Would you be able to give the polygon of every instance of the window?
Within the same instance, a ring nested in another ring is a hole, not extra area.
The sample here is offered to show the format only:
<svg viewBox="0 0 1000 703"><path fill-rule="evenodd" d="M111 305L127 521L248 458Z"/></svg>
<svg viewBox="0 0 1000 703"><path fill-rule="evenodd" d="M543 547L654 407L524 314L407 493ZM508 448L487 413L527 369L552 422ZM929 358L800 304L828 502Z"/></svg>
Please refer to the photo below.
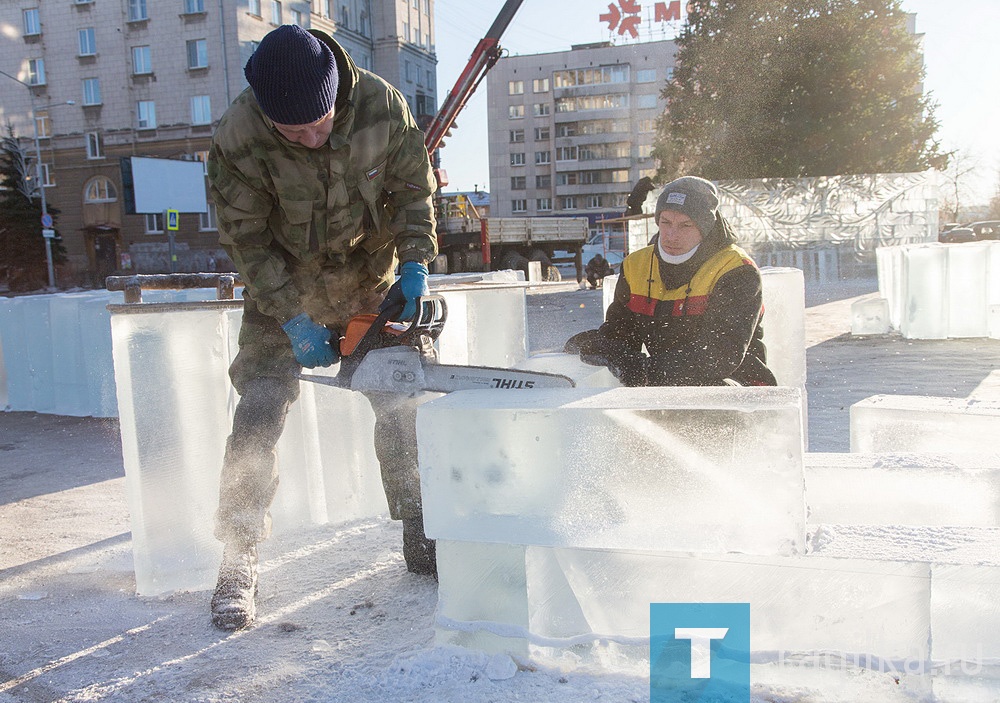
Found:
<svg viewBox="0 0 1000 703"><path fill-rule="evenodd" d="M652 118L646 118L638 121L638 132L656 132L656 120Z"/></svg>
<svg viewBox="0 0 1000 703"><path fill-rule="evenodd" d="M636 72L636 83L644 83L655 82L656 78L656 69L641 69Z"/></svg>
<svg viewBox="0 0 1000 703"><path fill-rule="evenodd" d="M276 25L282 25L282 4L277 0L271 0L271 22Z"/></svg>
<svg viewBox="0 0 1000 703"><path fill-rule="evenodd" d="M46 79L44 63L44 59L29 59L28 64L28 78L27 83L34 86L46 84Z"/></svg>
<svg viewBox="0 0 1000 703"><path fill-rule="evenodd" d="M516 129L514 130L510 130L509 134L510 138L510 143L523 143L525 139L525 134L524 129Z"/></svg>
<svg viewBox="0 0 1000 703"><path fill-rule="evenodd" d="M139 75L152 73L151 60L151 51L149 46L138 46L132 48L132 52L133 74Z"/></svg>
<svg viewBox="0 0 1000 703"><path fill-rule="evenodd" d="M551 181L552 183L551 175L547 174L543 175L536 175L535 180L535 187L540 189L549 188L551 187Z"/></svg>
<svg viewBox="0 0 1000 703"><path fill-rule="evenodd" d="M602 207L602 196L598 195L587 196L587 203L586 207L591 209L596 208Z"/></svg>
<svg viewBox="0 0 1000 703"><path fill-rule="evenodd" d="M102 141L99 133L95 132L86 133L86 139L87 159L99 159L104 158L103 151Z"/></svg>
<svg viewBox="0 0 1000 703"><path fill-rule="evenodd" d="M561 209L577 209L576 197L574 196L561 197Z"/></svg>
<svg viewBox="0 0 1000 703"><path fill-rule="evenodd" d="M199 69L208 67L207 52L207 41L203 39L191 40L186 42L187 52L187 64L189 69Z"/></svg>
<svg viewBox="0 0 1000 703"><path fill-rule="evenodd" d="M510 153L510 166L521 166L525 165L525 155L522 151L521 153Z"/></svg>
<svg viewBox="0 0 1000 703"><path fill-rule="evenodd" d="M209 151L205 150L206 151L198 151L193 154L195 160L203 163L204 167L204 173L207 177L208 172L207 165Z"/></svg>
<svg viewBox="0 0 1000 703"><path fill-rule="evenodd" d="M42 171L42 181L43 187L52 187L56 185L54 178L51 173L52 164L46 163L41 163Z"/></svg>
<svg viewBox="0 0 1000 703"><path fill-rule="evenodd" d="M155 129L157 125L156 121L155 106L155 101L139 101L137 104L137 121L138 129Z"/></svg>
<svg viewBox="0 0 1000 703"><path fill-rule="evenodd" d="M548 197L544 198L538 198L536 201L536 211L552 211L552 200Z"/></svg>
<svg viewBox="0 0 1000 703"><path fill-rule="evenodd" d="M409 60L404 60L404 73L406 81L412 83L413 81L413 67Z"/></svg>
<svg viewBox="0 0 1000 703"><path fill-rule="evenodd" d="M184 10L186 14L204 13L205 9L204 0L184 0Z"/></svg>
<svg viewBox="0 0 1000 703"><path fill-rule="evenodd" d="M512 212L518 213L527 211L527 203L526 199L515 199L511 201L512 207Z"/></svg>
<svg viewBox="0 0 1000 703"><path fill-rule="evenodd" d="M556 137L569 137L576 136L577 132L576 124L572 123L556 124Z"/></svg>
<svg viewBox="0 0 1000 703"><path fill-rule="evenodd" d="M95 29L91 27L78 30L78 34L79 56L92 56L96 54L96 44Z"/></svg>
<svg viewBox="0 0 1000 703"><path fill-rule="evenodd" d="M409 22L404 22L403 27L403 41L409 41L410 33L410 27Z"/></svg>
<svg viewBox="0 0 1000 703"><path fill-rule="evenodd" d="M657 96L654 94L645 94L637 96L637 108L655 108L657 103Z"/></svg>
<svg viewBox="0 0 1000 703"><path fill-rule="evenodd" d="M549 92L549 78L543 78L539 79L533 79L533 92L538 93L542 93Z"/></svg>
<svg viewBox="0 0 1000 703"><path fill-rule="evenodd" d="M23 11L23 22L24 36L32 36L41 34L40 21L38 8L31 8Z"/></svg>
<svg viewBox="0 0 1000 703"><path fill-rule="evenodd" d="M211 124L212 120L210 102L210 95L200 95L191 97L191 120L193 125L204 125Z"/></svg>
<svg viewBox="0 0 1000 703"><path fill-rule="evenodd" d="M303 16L301 11L292 9L294 10L290 10L290 14L291 24L299 26L303 26ZM345 21L345 27L348 25Z"/></svg>
<svg viewBox="0 0 1000 703"><path fill-rule="evenodd" d="M261 16L261 0L249 0L249 5L248 10L249 14L259 17Z"/></svg>
<svg viewBox="0 0 1000 703"><path fill-rule="evenodd" d="M163 233L164 229L163 224L163 213L153 213L145 215L145 232L148 234L154 234Z"/></svg>
<svg viewBox="0 0 1000 703"><path fill-rule="evenodd" d="M551 163L551 151L539 151L535 153L535 165L547 164Z"/></svg>
<svg viewBox="0 0 1000 703"><path fill-rule="evenodd" d="M51 125L49 115L47 110L37 110L35 116L35 125L36 133L39 139L49 138L51 135Z"/></svg>
<svg viewBox="0 0 1000 703"><path fill-rule="evenodd" d="M117 201L117 193L115 187L107 177L101 176L96 176L87 183L84 190L84 199L86 203L107 203Z"/></svg>
<svg viewBox="0 0 1000 703"><path fill-rule="evenodd" d="M207 212L199 214L199 227L200 231L213 231L217 230L216 217L216 207L214 203L208 201L207 206Z"/></svg>
<svg viewBox="0 0 1000 703"><path fill-rule="evenodd" d="M524 117L524 105L510 105L509 108L509 119L520 119Z"/></svg>
<svg viewBox="0 0 1000 703"><path fill-rule="evenodd" d="M550 104L546 103L537 103L533 105L533 113L536 117L549 115L551 112L551 108Z"/></svg>
<svg viewBox="0 0 1000 703"><path fill-rule="evenodd" d="M101 100L100 83L98 78L87 78L82 81L83 97L83 105L101 105Z"/></svg>
<svg viewBox="0 0 1000 703"><path fill-rule="evenodd" d="M576 185L578 182L578 172L564 172L557 174L557 185Z"/></svg>
<svg viewBox="0 0 1000 703"><path fill-rule="evenodd" d="M147 4L146 0L128 0L128 21L132 22L148 20Z"/></svg>
<svg viewBox="0 0 1000 703"><path fill-rule="evenodd" d="M511 190L524 190L526 187L526 176L512 176L510 180L511 182Z"/></svg>
<svg viewBox="0 0 1000 703"><path fill-rule="evenodd" d="M556 161L562 161L577 160L578 154L578 150L576 146L572 146L570 147L557 147L556 152Z"/></svg>
<svg viewBox="0 0 1000 703"><path fill-rule="evenodd" d="M534 137L536 141L541 141L550 139L550 127L546 126L542 127L536 127L534 133Z"/></svg>
<svg viewBox="0 0 1000 703"><path fill-rule="evenodd" d="M524 85L523 81L518 80L516 81L509 81L508 86L508 91L509 95L518 95L524 93Z"/></svg>

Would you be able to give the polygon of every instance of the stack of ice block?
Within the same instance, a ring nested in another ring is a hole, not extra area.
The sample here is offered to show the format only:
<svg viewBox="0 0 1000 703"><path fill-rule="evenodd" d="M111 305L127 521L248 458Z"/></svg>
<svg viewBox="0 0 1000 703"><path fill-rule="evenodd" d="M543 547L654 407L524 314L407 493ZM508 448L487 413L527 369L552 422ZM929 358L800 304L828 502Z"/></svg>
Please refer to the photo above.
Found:
<svg viewBox="0 0 1000 703"><path fill-rule="evenodd" d="M241 318L240 301L161 305L115 305L110 319L138 592L143 595L212 588L221 548L213 536L221 464L237 396L228 379L228 366L236 355ZM375 418L369 403L360 393L302 382L300 399L292 406L277 448L280 483L271 511L275 532L303 525L343 521L386 513L386 505L372 439ZM498 365L500 361L525 359L524 287L493 285L443 291L450 310L442 360L459 358L462 363Z"/></svg>
<svg viewBox="0 0 1000 703"><path fill-rule="evenodd" d="M955 244L932 243L878 248L876 252L880 294L888 302L890 322L905 338L924 339L1000 336L1000 242L984 241Z"/></svg>
<svg viewBox="0 0 1000 703"><path fill-rule="evenodd" d="M875 395L853 404L850 409L850 444L852 452L987 453L997 451L995 439L1000 431L1000 401L921 396Z"/></svg>

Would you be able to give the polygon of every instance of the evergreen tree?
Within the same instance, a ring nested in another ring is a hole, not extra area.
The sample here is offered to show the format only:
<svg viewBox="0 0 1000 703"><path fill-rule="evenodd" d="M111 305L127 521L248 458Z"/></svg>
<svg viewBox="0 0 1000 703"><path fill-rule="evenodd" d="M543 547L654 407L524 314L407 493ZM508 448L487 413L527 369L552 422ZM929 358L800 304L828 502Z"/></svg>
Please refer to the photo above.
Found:
<svg viewBox="0 0 1000 703"><path fill-rule="evenodd" d="M897 0L736 0L690 0L687 21L678 40L677 67L663 94L669 105L659 121L654 156L660 161L659 179L668 180L682 173L713 179L816 176L867 173L913 172L946 167L948 157L935 139L937 125L932 101L922 94L923 69L917 39L905 30L906 16Z"/></svg>
<svg viewBox="0 0 1000 703"><path fill-rule="evenodd" d="M7 129L8 134L0 140L0 280L6 279L8 289L16 293L46 287L48 280L46 251L41 229L42 209L33 165L21 148L15 136L12 126L8 124ZM51 243L54 263L65 261L65 250L57 239ZM48 212L54 216L58 211L50 207Z"/></svg>

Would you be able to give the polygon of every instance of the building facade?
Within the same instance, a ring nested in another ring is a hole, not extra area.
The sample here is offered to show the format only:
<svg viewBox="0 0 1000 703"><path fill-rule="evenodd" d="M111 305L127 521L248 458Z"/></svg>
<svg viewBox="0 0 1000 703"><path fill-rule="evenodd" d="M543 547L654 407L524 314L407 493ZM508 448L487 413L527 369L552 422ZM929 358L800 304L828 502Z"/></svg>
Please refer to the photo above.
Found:
<svg viewBox="0 0 1000 703"><path fill-rule="evenodd" d="M650 154L655 138L656 121L666 106L660 94L673 72L676 50L673 40L615 46L607 43L574 46L570 51L507 57L499 61L487 78L491 208L494 216L588 216L595 232L603 229L600 220L622 217L632 187L642 176L653 176L656 166ZM621 232L621 224L609 228Z"/></svg>
<svg viewBox="0 0 1000 703"><path fill-rule="evenodd" d="M433 0L69 0L58 2L0 0L0 73L0 124L9 124L35 167L34 131L37 126L47 204L70 260L57 273L58 285L102 285L105 276L120 271L162 272L170 270L163 213L127 213L120 158L138 156L205 161L214 128L230 103L247 85L242 69L263 36L282 23L329 31L362 67L377 72L402 91L417 119L426 122L436 111ZM218 249L214 207L210 204L207 213L181 213L176 238L176 271L196 271L225 265L225 255Z"/></svg>

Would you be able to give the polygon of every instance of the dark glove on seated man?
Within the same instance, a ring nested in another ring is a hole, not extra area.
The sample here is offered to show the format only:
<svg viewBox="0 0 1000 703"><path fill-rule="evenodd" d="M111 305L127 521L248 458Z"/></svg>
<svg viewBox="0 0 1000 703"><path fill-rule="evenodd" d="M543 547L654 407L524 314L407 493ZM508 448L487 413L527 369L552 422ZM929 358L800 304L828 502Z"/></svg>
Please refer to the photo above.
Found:
<svg viewBox="0 0 1000 703"><path fill-rule="evenodd" d="M578 354L584 363L597 366L605 366L628 387L647 386L647 373L648 357L642 353L629 351L619 342L606 336L598 329L594 329L579 333L571 337L564 346L564 352L572 354Z"/></svg>

